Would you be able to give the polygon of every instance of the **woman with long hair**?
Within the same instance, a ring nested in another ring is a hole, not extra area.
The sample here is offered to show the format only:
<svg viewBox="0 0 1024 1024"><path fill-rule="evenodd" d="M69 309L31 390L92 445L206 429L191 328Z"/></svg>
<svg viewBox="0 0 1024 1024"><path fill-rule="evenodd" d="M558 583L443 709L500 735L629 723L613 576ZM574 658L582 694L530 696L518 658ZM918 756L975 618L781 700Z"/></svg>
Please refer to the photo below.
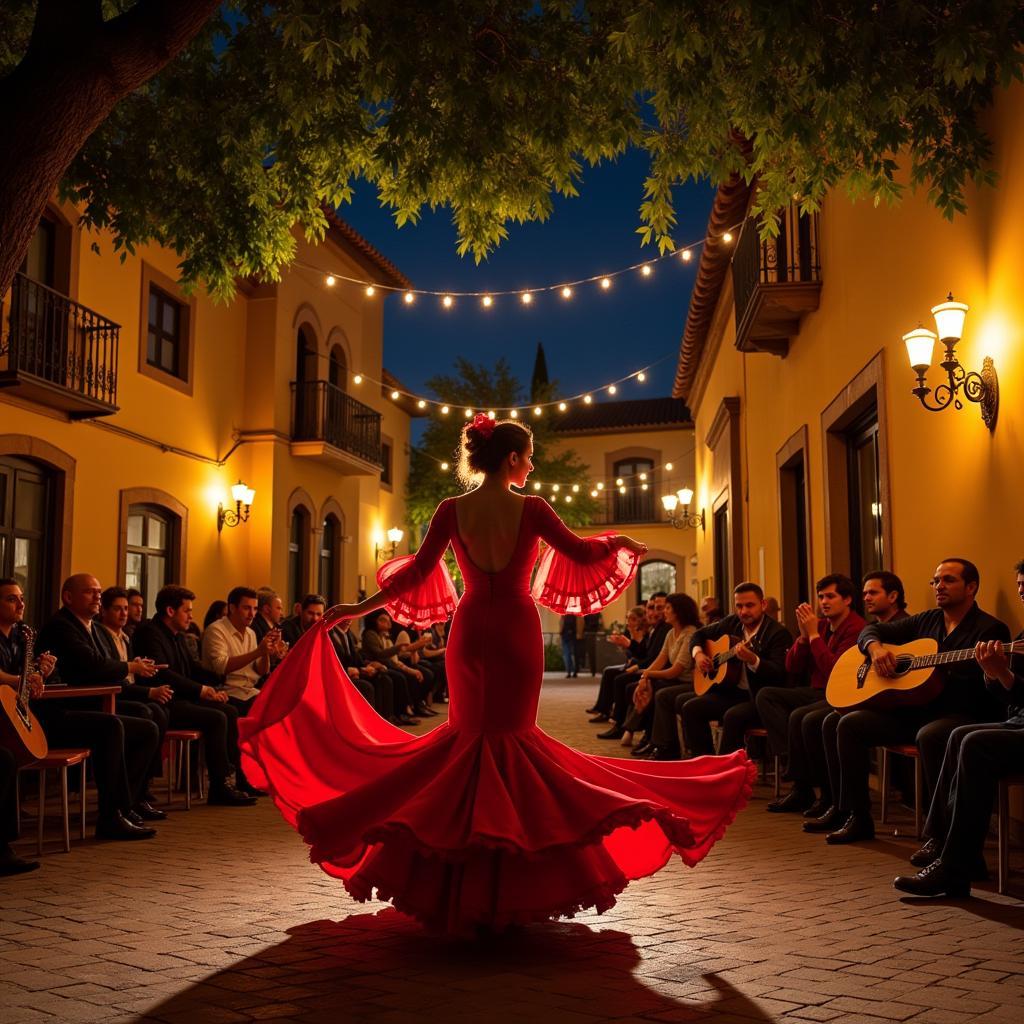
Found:
<svg viewBox="0 0 1024 1024"><path fill-rule="evenodd" d="M375 895L433 927L460 933L570 914L582 908L609 909L630 880L658 871L674 853L691 867L703 859L749 797L755 771L744 752L667 764L585 755L549 737L535 725L545 656L536 602L560 614L590 614L616 599L630 583L646 546L617 533L583 539L570 532L544 498L520 494L532 469L533 444L530 429L515 421L496 422L480 414L463 429L460 468L468 493L440 502L418 553L394 559L377 572L381 590L357 605L337 606L293 650L240 726L247 777L272 793L278 807L310 846L310 857L361 901ZM448 721L424 736L411 737L381 720L343 675L325 636L331 622L366 614L385 606L397 621L421 628L454 614L446 651L450 700ZM459 601L442 559L451 544L467 587Z"/></svg>

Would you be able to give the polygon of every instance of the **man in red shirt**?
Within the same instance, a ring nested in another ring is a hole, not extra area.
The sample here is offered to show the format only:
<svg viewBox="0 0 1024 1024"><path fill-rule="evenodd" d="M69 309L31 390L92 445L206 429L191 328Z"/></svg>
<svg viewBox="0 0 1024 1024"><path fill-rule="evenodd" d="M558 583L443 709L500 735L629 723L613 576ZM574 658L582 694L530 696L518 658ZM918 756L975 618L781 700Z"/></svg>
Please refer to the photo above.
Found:
<svg viewBox="0 0 1024 1024"><path fill-rule="evenodd" d="M854 607L859 592L853 581L843 574L831 574L819 580L816 587L820 618L806 602L795 608L800 634L786 654L786 670L797 685L764 688L757 695L756 704L773 752L788 757L786 778L794 784L785 796L768 804L768 811L801 813L832 806L827 777L815 778L811 760L808 756L806 738L821 730L821 723L831 710L825 699L825 690L831 670L840 656L856 643L865 621ZM822 796L816 800L814 785L822 787Z"/></svg>

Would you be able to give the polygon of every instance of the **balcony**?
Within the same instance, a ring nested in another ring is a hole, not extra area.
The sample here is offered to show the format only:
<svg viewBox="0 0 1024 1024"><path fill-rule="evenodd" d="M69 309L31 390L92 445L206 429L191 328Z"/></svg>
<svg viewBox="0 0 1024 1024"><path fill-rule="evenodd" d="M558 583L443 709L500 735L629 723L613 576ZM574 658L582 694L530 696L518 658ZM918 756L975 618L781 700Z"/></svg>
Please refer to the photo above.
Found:
<svg viewBox="0 0 1024 1024"><path fill-rule="evenodd" d="M290 450L293 455L316 458L331 463L334 468L350 475L379 475L383 465L381 446L381 415L373 409L354 399L334 384L321 380L292 382L292 429Z"/></svg>
<svg viewBox="0 0 1024 1024"><path fill-rule="evenodd" d="M761 240L756 220L748 217L738 241L732 265L736 322L736 347L741 351L766 352L784 357L804 315L818 309L821 283L818 241L818 214L800 214L797 207L791 204L781 215L780 230L776 239Z"/></svg>
<svg viewBox="0 0 1024 1024"><path fill-rule="evenodd" d="M653 491L629 490L624 494L608 489L603 492L597 500L598 506L591 520L591 525L646 524L656 524L666 522L664 515L656 506Z"/></svg>
<svg viewBox="0 0 1024 1024"><path fill-rule="evenodd" d="M110 415L117 412L117 363L120 326L62 294L18 272L3 305L3 333L0 337L0 387L25 400L59 410L73 420Z"/></svg>

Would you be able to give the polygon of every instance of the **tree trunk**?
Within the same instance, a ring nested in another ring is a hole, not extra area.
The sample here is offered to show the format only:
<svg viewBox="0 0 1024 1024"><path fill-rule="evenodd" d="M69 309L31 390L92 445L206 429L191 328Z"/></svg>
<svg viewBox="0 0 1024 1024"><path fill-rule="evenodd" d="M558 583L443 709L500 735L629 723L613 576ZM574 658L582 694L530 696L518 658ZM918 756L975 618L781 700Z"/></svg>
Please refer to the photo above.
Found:
<svg viewBox="0 0 1024 1024"><path fill-rule="evenodd" d="M67 168L93 131L103 122L118 101L153 77L196 36L218 7L218 0L143 0L124 14L103 23L98 2L39 0L30 44L20 64L0 84L0 110L4 110L4 143L0 150L0 297L7 294L44 211Z"/></svg>

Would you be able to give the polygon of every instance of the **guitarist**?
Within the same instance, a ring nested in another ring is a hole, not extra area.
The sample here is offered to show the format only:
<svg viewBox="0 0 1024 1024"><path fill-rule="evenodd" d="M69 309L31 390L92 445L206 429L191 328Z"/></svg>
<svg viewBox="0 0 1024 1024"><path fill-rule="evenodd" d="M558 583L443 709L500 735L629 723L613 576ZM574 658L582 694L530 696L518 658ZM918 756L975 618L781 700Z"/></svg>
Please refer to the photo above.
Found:
<svg viewBox="0 0 1024 1024"><path fill-rule="evenodd" d="M737 682L718 684L702 696L686 700L681 711L685 744L693 756L714 754L710 722L717 719L723 727L719 753L726 754L742 748L746 729L759 725L754 699L761 686L783 686L787 679L785 657L793 639L787 628L766 614L767 607L762 588L754 582L742 582L734 588L734 613L697 630L693 636L692 647L695 668L706 675L713 673L712 661L704 651L704 644L728 635L738 637L739 641L733 649L742 666Z"/></svg>
<svg viewBox="0 0 1024 1024"><path fill-rule="evenodd" d="M943 691L927 705L885 710L863 708L845 712L835 724L835 748L826 740L826 753L830 760L830 773L839 780L837 807L833 808L832 820L842 823L825 837L830 844L844 844L874 838L869 785L869 756L872 746L917 743L928 794L935 788L949 734L959 725L992 718L994 699L986 688L984 672L974 659L945 666ZM1008 626L979 608L975 599L980 583L978 568L964 558L946 558L939 564L931 581L937 607L900 620L868 625L860 635L858 646L869 657L876 672L884 678L892 677L896 670L895 658L889 647L925 637L937 640L940 652L974 648L979 642L995 640L1005 642L1010 638Z"/></svg>
<svg viewBox="0 0 1024 1024"><path fill-rule="evenodd" d="M825 779L815 780L804 734L813 741L821 732L822 722L831 710L825 699L825 688L831 671L840 655L854 645L866 623L856 609L857 587L853 580L842 574L831 574L817 581L816 587L819 615L806 602L795 608L800 634L786 654L786 666L794 681L803 684L784 687L764 687L758 692L755 703L773 752L787 755L786 778L794 784L788 794L766 805L770 812L809 812L809 817L819 817L834 803ZM816 801L813 785L817 781L821 783L822 795Z"/></svg>

